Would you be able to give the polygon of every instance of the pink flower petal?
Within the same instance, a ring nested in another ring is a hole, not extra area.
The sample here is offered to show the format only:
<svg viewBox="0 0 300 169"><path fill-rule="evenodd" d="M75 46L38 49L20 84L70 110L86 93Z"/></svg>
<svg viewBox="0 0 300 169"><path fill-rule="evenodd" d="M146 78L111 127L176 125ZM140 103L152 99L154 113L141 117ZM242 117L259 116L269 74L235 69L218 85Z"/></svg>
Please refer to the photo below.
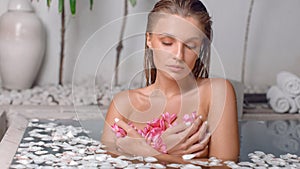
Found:
<svg viewBox="0 0 300 169"><path fill-rule="evenodd" d="M123 137L127 135L126 131L122 128L115 124L111 126L113 131L114 131L117 137L120 138L118 137Z"/></svg>
<svg viewBox="0 0 300 169"><path fill-rule="evenodd" d="M187 114L185 114L183 118L184 123L185 122L189 122L190 120L190 116Z"/></svg>

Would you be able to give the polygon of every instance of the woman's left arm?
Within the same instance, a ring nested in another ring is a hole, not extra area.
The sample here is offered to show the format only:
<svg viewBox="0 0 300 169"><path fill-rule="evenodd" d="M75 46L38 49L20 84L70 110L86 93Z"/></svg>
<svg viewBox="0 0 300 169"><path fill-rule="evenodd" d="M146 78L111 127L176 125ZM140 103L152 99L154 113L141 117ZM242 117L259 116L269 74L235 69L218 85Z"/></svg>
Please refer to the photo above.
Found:
<svg viewBox="0 0 300 169"><path fill-rule="evenodd" d="M220 159L237 161L239 154L239 137L238 126L237 109L236 98L233 86L228 80L220 79L213 79L211 82L211 102L210 106L209 117L212 120L208 122L212 124L213 129L209 145L209 157L216 157Z"/></svg>

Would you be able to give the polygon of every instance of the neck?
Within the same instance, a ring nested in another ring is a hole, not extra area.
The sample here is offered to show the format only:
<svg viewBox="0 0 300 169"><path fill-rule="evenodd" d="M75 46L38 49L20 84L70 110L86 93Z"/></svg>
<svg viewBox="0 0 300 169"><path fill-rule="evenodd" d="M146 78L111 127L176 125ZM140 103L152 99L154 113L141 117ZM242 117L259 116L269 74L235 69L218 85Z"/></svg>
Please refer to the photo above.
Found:
<svg viewBox="0 0 300 169"><path fill-rule="evenodd" d="M189 75L182 79L178 80L177 80L170 78L166 78L165 76L161 76L159 71L158 73L156 79L155 83L153 85L154 88L159 90L164 93L165 96L168 97L172 97L177 95L181 95L195 88L197 85L196 79L192 76L194 75Z"/></svg>

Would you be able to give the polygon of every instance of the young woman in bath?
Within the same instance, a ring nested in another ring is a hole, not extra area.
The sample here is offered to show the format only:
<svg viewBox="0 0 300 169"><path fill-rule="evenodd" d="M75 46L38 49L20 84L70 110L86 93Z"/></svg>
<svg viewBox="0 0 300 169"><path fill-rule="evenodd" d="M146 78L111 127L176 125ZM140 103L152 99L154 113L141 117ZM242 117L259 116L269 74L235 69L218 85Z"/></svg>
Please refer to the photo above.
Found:
<svg viewBox="0 0 300 169"><path fill-rule="evenodd" d="M211 22L210 17L204 5L198 0L161 0L155 4L154 8L149 14L146 34L145 59L145 65L146 87L121 92L116 95L111 103L106 116L106 122L101 140L107 147L108 151L114 154L153 156L163 161L176 162L183 162L181 157L186 154L193 154L199 158L208 158L213 156L225 160L237 160L239 153L239 142L237 116L236 101L234 90L230 82L220 78L208 78L210 55L210 46L212 38Z"/></svg>

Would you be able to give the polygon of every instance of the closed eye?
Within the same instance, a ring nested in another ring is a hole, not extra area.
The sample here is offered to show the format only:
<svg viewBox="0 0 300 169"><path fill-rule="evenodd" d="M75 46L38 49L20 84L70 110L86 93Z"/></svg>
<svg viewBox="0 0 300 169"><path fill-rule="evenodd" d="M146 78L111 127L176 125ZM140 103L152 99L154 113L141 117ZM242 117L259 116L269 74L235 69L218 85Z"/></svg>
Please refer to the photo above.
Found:
<svg viewBox="0 0 300 169"><path fill-rule="evenodd" d="M185 45L188 49L196 51L200 50L200 46L199 42L189 41L191 42L186 42Z"/></svg>
<svg viewBox="0 0 300 169"><path fill-rule="evenodd" d="M197 46L195 45L190 45L186 44L185 46L190 49L196 49Z"/></svg>
<svg viewBox="0 0 300 169"><path fill-rule="evenodd" d="M170 46L174 43L170 42L161 42L161 43L166 46Z"/></svg>

